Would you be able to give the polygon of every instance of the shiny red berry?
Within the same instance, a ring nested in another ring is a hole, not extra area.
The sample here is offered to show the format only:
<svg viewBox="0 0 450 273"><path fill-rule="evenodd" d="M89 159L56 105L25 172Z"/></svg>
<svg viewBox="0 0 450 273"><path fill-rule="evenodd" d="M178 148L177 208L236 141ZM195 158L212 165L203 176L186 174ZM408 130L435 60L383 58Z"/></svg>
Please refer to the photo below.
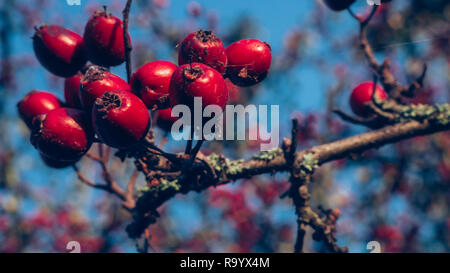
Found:
<svg viewBox="0 0 450 273"><path fill-rule="evenodd" d="M228 90L222 75L214 69L206 65L199 63L192 63L191 65L187 64L177 68L172 77L169 90L169 99L172 107L181 104L186 105L192 109L194 104L194 97L200 97L202 100L202 106L205 107L209 105L217 105L223 109L224 109L228 101Z"/></svg>
<svg viewBox="0 0 450 273"><path fill-rule="evenodd" d="M272 56L271 53L271 49L268 43L253 39L245 39L233 43L227 47L226 52L228 58L227 75L234 84L240 86L250 86L258 83L265 79L268 74L270 69Z"/></svg>
<svg viewBox="0 0 450 273"><path fill-rule="evenodd" d="M118 90L131 92L131 88L129 84L124 80L118 76L109 72L104 68L97 66L91 66L86 73L83 78L81 82L80 89L80 100L82 105L86 110L90 111L95 102L96 99L101 97L105 92L110 91L114 91Z"/></svg>
<svg viewBox="0 0 450 273"><path fill-rule="evenodd" d="M183 40L179 47L178 61L180 65L196 62L205 64L215 69L222 74L225 72L227 61L227 57L223 43L212 31L199 30L199 31L191 33Z"/></svg>
<svg viewBox="0 0 450 273"><path fill-rule="evenodd" d="M90 121L87 115L81 110L69 108L59 108L39 116L34 119L31 137L31 142L36 149L42 154L54 160L63 161L75 161L81 158L89 149L93 141L94 136Z"/></svg>
<svg viewBox="0 0 450 273"><path fill-rule="evenodd" d="M73 165L79 160L71 161L62 161L51 158L45 155L40 153L40 156L42 160L48 167L56 169L60 169L68 167Z"/></svg>
<svg viewBox="0 0 450 273"><path fill-rule="evenodd" d="M90 18L85 28L84 38L89 59L95 64L107 67L121 65L125 60L125 49L123 35L123 23L121 19L105 11L97 11ZM129 34L128 39L130 40Z"/></svg>
<svg viewBox="0 0 450 273"><path fill-rule="evenodd" d="M166 96L168 98L170 81L172 75L177 68L177 66L171 62L167 61L154 61L146 64L139 68L133 75L130 82L133 92L146 104L147 108L151 109Z"/></svg>
<svg viewBox="0 0 450 273"><path fill-rule="evenodd" d="M144 103L136 96L133 93L125 91L108 91L101 97L97 99L92 111L92 115L95 131L100 139L109 146L122 149L129 148L137 144L146 136L150 126L150 115L148 110Z"/></svg>
<svg viewBox="0 0 450 273"><path fill-rule="evenodd" d="M39 28L37 28L33 37L33 46L35 54L42 66L55 75L63 77L69 77L77 73L78 70L84 66L87 60L84 45L83 38L75 32L57 25L43 25Z"/></svg>
<svg viewBox="0 0 450 273"><path fill-rule="evenodd" d="M79 72L78 73L71 77L65 79L64 84L64 95L65 101L67 106L73 108L81 109L80 93L80 89L81 81L83 77L83 73Z"/></svg>
<svg viewBox="0 0 450 273"><path fill-rule="evenodd" d="M39 115L47 113L55 109L62 107L63 104L54 94L44 91L31 90L17 105L18 111L22 119L27 125L29 127L31 126L33 118Z"/></svg>
<svg viewBox="0 0 450 273"><path fill-rule="evenodd" d="M360 116L367 117L373 114L373 112L367 104L372 100L372 96L374 88L373 82L364 82L354 88L350 97L350 104L352 109L354 113ZM381 86L377 85L375 93L375 98L380 100L384 100L387 98L387 94Z"/></svg>
<svg viewBox="0 0 450 273"><path fill-rule="evenodd" d="M324 0L325 4L331 9L335 11L341 11L346 9L350 7L356 0Z"/></svg>
<svg viewBox="0 0 450 273"><path fill-rule="evenodd" d="M158 110L157 115L157 122L156 122L158 127L167 132L171 131L171 128L174 122L178 120L178 118L176 117L172 117L172 109L170 108L166 108L168 109Z"/></svg>

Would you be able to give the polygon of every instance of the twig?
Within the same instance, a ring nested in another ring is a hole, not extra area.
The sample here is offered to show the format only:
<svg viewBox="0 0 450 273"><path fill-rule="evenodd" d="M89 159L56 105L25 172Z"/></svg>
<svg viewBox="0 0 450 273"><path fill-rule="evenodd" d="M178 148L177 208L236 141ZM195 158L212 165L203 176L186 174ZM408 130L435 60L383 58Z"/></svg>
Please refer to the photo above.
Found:
<svg viewBox="0 0 450 273"><path fill-rule="evenodd" d="M373 7L369 15L365 20L359 22L361 22L361 26L363 29L366 25L370 24L369 23L372 19L376 12L378 8L378 5L373 5Z"/></svg>
<svg viewBox="0 0 450 273"><path fill-rule="evenodd" d="M132 0L127 0L126 6L125 7L122 13L123 13L123 36L125 51L125 58L126 64L127 80L129 84L130 82L132 70L131 67L132 67L131 62L131 55L132 47L128 32L129 19L129 15L132 2Z"/></svg>
<svg viewBox="0 0 450 273"><path fill-rule="evenodd" d="M76 165L73 165L72 167L76 173L80 181L87 185L91 187L97 188L101 187L100 186L96 184L83 175L79 169Z"/></svg>
<svg viewBox="0 0 450 273"><path fill-rule="evenodd" d="M96 155L91 153L87 153L86 156L87 157L95 161L100 162L102 161L102 158Z"/></svg>
<svg viewBox="0 0 450 273"><path fill-rule="evenodd" d="M297 146L298 140L298 120L294 118L293 120L292 118L292 122L291 141L291 146L288 155L288 159L292 161L294 160L294 157Z"/></svg>
<svg viewBox="0 0 450 273"><path fill-rule="evenodd" d="M190 156L190 161L188 165L189 166L191 166L197 155L200 150L201 147L205 140L204 139L203 137L202 139L197 142L193 150L191 151Z"/></svg>

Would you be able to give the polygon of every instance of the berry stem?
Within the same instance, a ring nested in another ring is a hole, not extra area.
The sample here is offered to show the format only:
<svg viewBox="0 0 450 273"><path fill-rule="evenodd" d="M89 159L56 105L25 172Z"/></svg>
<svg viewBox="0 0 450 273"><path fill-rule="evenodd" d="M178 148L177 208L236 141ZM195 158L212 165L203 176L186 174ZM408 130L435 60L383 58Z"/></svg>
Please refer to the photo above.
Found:
<svg viewBox="0 0 450 273"><path fill-rule="evenodd" d="M129 16L132 0L127 0L126 6L125 7L122 13L123 13L123 30L125 53L126 69L127 75L127 79L128 83L130 83L131 75L131 56L132 46L130 42L128 34Z"/></svg>

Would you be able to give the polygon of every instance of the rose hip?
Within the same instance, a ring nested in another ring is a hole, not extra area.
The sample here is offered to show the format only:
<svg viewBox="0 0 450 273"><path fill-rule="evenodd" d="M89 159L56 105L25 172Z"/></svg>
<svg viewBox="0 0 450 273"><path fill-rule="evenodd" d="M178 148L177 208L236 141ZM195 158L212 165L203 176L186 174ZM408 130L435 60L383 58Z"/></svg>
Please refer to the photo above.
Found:
<svg viewBox="0 0 450 273"><path fill-rule="evenodd" d="M110 91L114 91L118 90L131 92L131 88L127 82L118 76L107 71L107 69L97 66L91 66L88 70L83 78L81 82L80 89L80 100L83 107L88 111L90 111L96 99L101 97L105 92Z"/></svg>
<svg viewBox="0 0 450 273"><path fill-rule="evenodd" d="M223 109L224 109L228 99L228 90L221 74L214 69L206 65L199 63L185 64L177 68L172 77L169 90L169 99L172 107L181 104L186 105L192 109L194 104L194 97L198 97L202 98L202 103L203 107L210 105L217 105Z"/></svg>
<svg viewBox="0 0 450 273"><path fill-rule="evenodd" d="M30 128L32 123L33 118L39 115L47 113L55 109L62 107L63 104L54 94L44 91L31 90L17 105L18 111L22 119Z"/></svg>
<svg viewBox="0 0 450 273"><path fill-rule="evenodd" d="M235 85L242 86L250 86L258 83L265 79L269 72L271 64L271 49L268 43L253 39L244 39L236 42L227 47L226 52L228 58L228 62L226 75Z"/></svg>
<svg viewBox="0 0 450 273"><path fill-rule="evenodd" d="M178 68L176 65L168 61L154 61L146 64L139 68L133 75L130 83L134 93L146 104L147 108L151 109L165 98L167 98L169 93L170 80L174 71Z"/></svg>
<svg viewBox="0 0 450 273"><path fill-rule="evenodd" d="M222 74L224 73L226 68L227 62L227 57L224 46L220 38L215 35L212 31L199 30L199 31L191 33L183 40L179 47L179 52L178 59L179 65L187 64L195 62L203 63L215 69Z"/></svg>
<svg viewBox="0 0 450 273"><path fill-rule="evenodd" d="M83 37L72 31L57 25L48 25L43 24L41 27L37 28L33 37L33 46L35 54L42 66L55 75L63 77L69 77L77 73L78 70L84 66L87 60L84 46Z"/></svg>
<svg viewBox="0 0 450 273"><path fill-rule="evenodd" d="M136 145L145 137L150 127L150 115L148 110L144 103L136 96L133 93L125 91L109 91L104 93L101 97L97 99L92 110L92 115L95 131L100 139L106 144L114 148L125 149Z"/></svg>
<svg viewBox="0 0 450 273"><path fill-rule="evenodd" d="M54 160L61 161L75 161L80 159L89 149L93 141L93 131L88 117L82 110L67 108L59 108L44 114L36 117L33 122L31 138L30 139L34 147L42 154Z"/></svg>
<svg viewBox="0 0 450 273"><path fill-rule="evenodd" d="M168 109L158 110L157 115L157 126L161 128L163 130L167 132L169 132L174 122L178 120L178 118L176 117L172 117L172 109L170 108L166 108Z"/></svg>
<svg viewBox="0 0 450 273"><path fill-rule="evenodd" d="M367 104L372 100L372 96L374 88L373 82L364 82L353 89L350 98L350 105L354 113L360 116L367 117L373 114L373 112ZM375 93L375 98L380 100L384 100L387 98L387 94L381 86L377 85Z"/></svg>
<svg viewBox="0 0 450 273"><path fill-rule="evenodd" d="M123 23L121 19L109 13L105 10L95 12L88 21L88 22L85 28L84 38L89 59L95 64L107 67L121 65L125 60L125 49L123 35ZM128 38L131 44L130 38L128 33Z"/></svg>
<svg viewBox="0 0 450 273"><path fill-rule="evenodd" d="M80 89L81 81L83 77L83 73L79 72L78 73L71 77L65 79L64 84L64 95L65 101L67 106L73 108L81 109L80 93Z"/></svg>
<svg viewBox="0 0 450 273"><path fill-rule="evenodd" d="M71 161L62 161L51 158L45 155L40 153L40 156L42 160L48 167L56 169L60 169L68 167L73 165L79 160Z"/></svg>

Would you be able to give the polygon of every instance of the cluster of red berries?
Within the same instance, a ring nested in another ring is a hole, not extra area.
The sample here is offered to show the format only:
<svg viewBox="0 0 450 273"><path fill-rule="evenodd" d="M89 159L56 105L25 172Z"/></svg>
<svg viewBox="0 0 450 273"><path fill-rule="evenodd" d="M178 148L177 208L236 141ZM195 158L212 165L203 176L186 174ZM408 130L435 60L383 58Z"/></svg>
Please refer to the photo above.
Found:
<svg viewBox="0 0 450 273"><path fill-rule="evenodd" d="M87 152L94 141L98 141L118 149L128 149L138 145L147 134L151 124L150 110L158 110L158 126L167 131L176 120L171 114L171 107L180 104L192 107L194 97L201 97L203 105L219 105L223 110L228 101L228 85L224 79L228 78L234 84L240 86L249 86L261 82L268 74L271 63L271 49L267 43L252 39L243 40L233 43L226 50L220 38L212 32L201 30L188 35L179 46L179 66L167 61L155 61L147 63L135 71L129 83L109 71L109 67L121 65L125 60L124 30L122 21L105 10L94 12L87 23L83 37L63 27L56 25L43 25L36 29L33 39L33 45L36 56L42 66L55 75L65 77L64 90L65 104L49 92L32 90L18 104L18 110L21 117L31 130L31 142L47 165L57 168L63 168L74 164ZM132 44L128 33L128 42ZM92 64L86 65L89 60Z"/></svg>

